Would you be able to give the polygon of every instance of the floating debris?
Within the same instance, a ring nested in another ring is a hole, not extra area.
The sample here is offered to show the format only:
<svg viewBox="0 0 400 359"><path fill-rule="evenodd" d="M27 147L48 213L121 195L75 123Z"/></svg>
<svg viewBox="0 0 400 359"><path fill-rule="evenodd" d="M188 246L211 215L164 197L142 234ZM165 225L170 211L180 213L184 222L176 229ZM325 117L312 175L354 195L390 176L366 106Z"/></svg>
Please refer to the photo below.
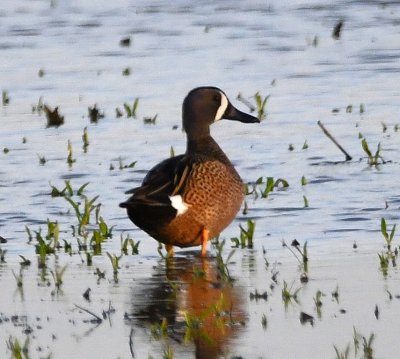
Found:
<svg viewBox="0 0 400 359"><path fill-rule="evenodd" d="M129 47L131 43L131 38L129 37L127 37L120 40L120 46L123 47Z"/></svg>
<svg viewBox="0 0 400 359"><path fill-rule="evenodd" d="M47 128L50 127L58 127L64 124L64 116L61 116L58 111L58 106L53 109L55 110L53 110L45 104L43 107L44 111L46 115L47 121Z"/></svg>
<svg viewBox="0 0 400 359"><path fill-rule="evenodd" d="M123 69L122 74L124 76L128 76L131 74L131 70L130 67L125 67L127 68Z"/></svg>
<svg viewBox="0 0 400 359"><path fill-rule="evenodd" d="M96 104L92 107L88 107L88 114L91 123L97 123L99 119L100 119L105 117L104 112L102 112L98 109Z"/></svg>
<svg viewBox="0 0 400 359"><path fill-rule="evenodd" d="M7 91L3 90L2 93L2 102L3 106L5 106L9 104L10 100L9 96Z"/></svg>
<svg viewBox="0 0 400 359"><path fill-rule="evenodd" d="M310 323L312 327L314 324L314 318L313 316L308 314L304 312L301 312L300 315L300 323L303 325L309 323Z"/></svg>
<svg viewBox="0 0 400 359"><path fill-rule="evenodd" d="M341 19L335 26L332 33L332 37L336 40L338 40L340 38L342 29L343 27L344 22Z"/></svg>
<svg viewBox="0 0 400 359"><path fill-rule="evenodd" d="M348 161L352 160L352 158L344 149L336 140L325 127L320 120L317 123L320 127L324 133L339 149L345 156L345 160Z"/></svg>

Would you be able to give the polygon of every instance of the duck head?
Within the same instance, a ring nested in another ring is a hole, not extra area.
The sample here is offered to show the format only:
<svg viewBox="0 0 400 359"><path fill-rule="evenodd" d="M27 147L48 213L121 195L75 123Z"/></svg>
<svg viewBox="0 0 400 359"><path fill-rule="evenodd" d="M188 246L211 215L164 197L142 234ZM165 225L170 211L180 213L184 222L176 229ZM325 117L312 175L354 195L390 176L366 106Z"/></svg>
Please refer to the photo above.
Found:
<svg viewBox="0 0 400 359"><path fill-rule="evenodd" d="M257 117L247 114L239 110L232 105L223 91L215 87L199 87L190 91L184 100L182 112L183 118L183 127L189 137L194 134L198 137L209 135L209 126L213 123L222 119L238 121L245 123L259 123L260 121Z"/></svg>

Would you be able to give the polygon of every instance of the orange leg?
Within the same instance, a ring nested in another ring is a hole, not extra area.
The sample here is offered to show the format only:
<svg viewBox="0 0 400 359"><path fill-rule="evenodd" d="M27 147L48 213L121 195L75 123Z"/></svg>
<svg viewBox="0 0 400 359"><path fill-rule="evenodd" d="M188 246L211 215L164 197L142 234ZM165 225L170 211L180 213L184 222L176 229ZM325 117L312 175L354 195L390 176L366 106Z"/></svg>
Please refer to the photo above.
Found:
<svg viewBox="0 0 400 359"><path fill-rule="evenodd" d="M207 249L207 245L209 238L209 230L203 228L202 232L201 245L202 247L201 252L201 256L204 257L206 256Z"/></svg>
<svg viewBox="0 0 400 359"><path fill-rule="evenodd" d="M174 254L173 245L167 244L165 246L167 252L167 256L169 257L173 257Z"/></svg>

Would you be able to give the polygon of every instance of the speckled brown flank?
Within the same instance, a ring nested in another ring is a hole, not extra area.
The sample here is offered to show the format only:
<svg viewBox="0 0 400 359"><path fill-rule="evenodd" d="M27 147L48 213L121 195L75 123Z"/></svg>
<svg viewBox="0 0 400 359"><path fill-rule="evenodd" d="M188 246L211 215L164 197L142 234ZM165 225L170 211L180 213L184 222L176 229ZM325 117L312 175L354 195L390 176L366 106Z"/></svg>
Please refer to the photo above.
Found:
<svg viewBox="0 0 400 359"><path fill-rule="evenodd" d="M210 238L217 236L223 229L225 229L234 218L239 210L243 199L243 184L235 170L235 175L232 177L232 169L227 167L218 161L211 161L202 163L193 166L190 176L187 180L187 185L182 195L184 202L190 207L185 213L177 216L160 230L159 240L164 243L183 247L186 246L201 245L200 238L202 229L205 228L209 230Z"/></svg>

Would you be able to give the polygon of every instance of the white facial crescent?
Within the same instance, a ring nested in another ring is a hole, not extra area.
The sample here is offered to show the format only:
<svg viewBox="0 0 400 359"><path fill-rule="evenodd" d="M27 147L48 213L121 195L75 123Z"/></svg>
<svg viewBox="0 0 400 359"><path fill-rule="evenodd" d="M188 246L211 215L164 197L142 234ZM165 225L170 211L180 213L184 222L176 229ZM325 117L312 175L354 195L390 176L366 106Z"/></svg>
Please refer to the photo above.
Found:
<svg viewBox="0 0 400 359"><path fill-rule="evenodd" d="M216 121L221 120L228 106L228 100L224 93L220 92L221 96L221 103L216 113L216 115L214 121Z"/></svg>

